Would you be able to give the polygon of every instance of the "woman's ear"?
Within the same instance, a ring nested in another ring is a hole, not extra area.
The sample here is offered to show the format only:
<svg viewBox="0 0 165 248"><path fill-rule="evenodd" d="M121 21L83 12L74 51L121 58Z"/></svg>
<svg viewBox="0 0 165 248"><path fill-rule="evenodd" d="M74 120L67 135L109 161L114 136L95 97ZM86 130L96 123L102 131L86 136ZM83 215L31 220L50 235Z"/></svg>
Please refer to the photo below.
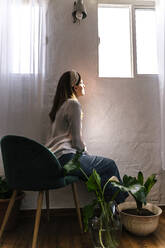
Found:
<svg viewBox="0 0 165 248"><path fill-rule="evenodd" d="M78 87L75 85L74 86L74 90L77 90Z"/></svg>

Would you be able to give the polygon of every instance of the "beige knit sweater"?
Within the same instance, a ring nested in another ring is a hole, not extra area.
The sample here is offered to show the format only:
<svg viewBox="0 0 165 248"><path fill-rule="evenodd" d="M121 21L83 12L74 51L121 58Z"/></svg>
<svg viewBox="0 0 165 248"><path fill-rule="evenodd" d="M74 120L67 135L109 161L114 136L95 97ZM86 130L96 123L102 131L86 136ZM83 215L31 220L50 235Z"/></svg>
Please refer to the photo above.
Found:
<svg viewBox="0 0 165 248"><path fill-rule="evenodd" d="M51 134L46 145L56 156L58 158L62 156L63 154L72 153L76 153L76 150L82 150L82 149L86 150L85 144L83 143L82 138L82 115L81 106L77 99L69 99L68 100L63 103L63 104L57 112L55 120L52 124L51 130Z"/></svg>

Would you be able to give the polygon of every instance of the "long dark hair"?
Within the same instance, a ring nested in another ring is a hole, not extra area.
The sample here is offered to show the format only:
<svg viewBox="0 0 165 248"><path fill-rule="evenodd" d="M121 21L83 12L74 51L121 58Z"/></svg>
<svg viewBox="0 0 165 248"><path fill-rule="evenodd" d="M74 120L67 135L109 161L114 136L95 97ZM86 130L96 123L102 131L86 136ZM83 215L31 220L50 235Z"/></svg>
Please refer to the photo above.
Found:
<svg viewBox="0 0 165 248"><path fill-rule="evenodd" d="M49 116L51 120L51 122L54 122L56 115L57 112L61 106L67 99L71 98L76 97L76 93L73 86L72 87L71 80L71 76L70 71L68 71L64 73L63 74L60 78L57 87L53 102L53 105L51 111L50 110ZM77 72L79 79L77 83L75 84L78 85L80 83L81 79L81 77L79 73Z"/></svg>

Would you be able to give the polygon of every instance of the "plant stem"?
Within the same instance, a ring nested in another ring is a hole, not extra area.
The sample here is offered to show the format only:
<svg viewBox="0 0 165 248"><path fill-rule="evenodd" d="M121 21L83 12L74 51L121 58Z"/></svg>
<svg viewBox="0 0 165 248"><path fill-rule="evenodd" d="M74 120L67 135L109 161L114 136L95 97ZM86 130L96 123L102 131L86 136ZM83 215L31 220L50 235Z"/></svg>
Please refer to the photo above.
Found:
<svg viewBox="0 0 165 248"><path fill-rule="evenodd" d="M80 170L83 174L87 180L88 182L89 177L87 175L82 169L81 167L79 168Z"/></svg>
<svg viewBox="0 0 165 248"><path fill-rule="evenodd" d="M102 230L103 232L102 225L102 220L100 218L100 223L99 236L100 243L102 247L102 248L106 248L105 247L102 241Z"/></svg>
<svg viewBox="0 0 165 248"><path fill-rule="evenodd" d="M111 201L114 201L119 193L120 191L120 189L118 189L114 194L111 199Z"/></svg>
<svg viewBox="0 0 165 248"><path fill-rule="evenodd" d="M117 243L116 242L113 238L111 233L110 230L110 218L113 222L112 214L108 204L106 202L102 201L100 203L102 210L102 216L100 216L100 224L99 237L100 243L102 247L103 248L107 247L108 248L116 248ZM104 247L104 243L103 245L102 235L105 231L105 245Z"/></svg>

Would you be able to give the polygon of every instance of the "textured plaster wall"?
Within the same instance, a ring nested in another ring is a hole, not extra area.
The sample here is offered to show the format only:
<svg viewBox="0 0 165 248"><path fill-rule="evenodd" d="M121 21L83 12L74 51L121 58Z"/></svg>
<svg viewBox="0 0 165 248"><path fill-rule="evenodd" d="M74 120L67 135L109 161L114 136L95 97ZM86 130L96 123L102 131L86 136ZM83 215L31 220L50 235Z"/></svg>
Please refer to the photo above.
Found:
<svg viewBox="0 0 165 248"><path fill-rule="evenodd" d="M89 153L106 156L115 160L122 175L127 172L130 175L136 175L139 170L142 170L146 176L154 172L157 174L158 181L149 197L151 201L158 203L165 203L165 194L163 190L165 176L161 171L160 148L160 126L158 81L156 76L140 76L134 79L120 79L98 78L98 53L97 12L97 1L93 0L85 1L88 12L88 17L79 25L72 23L71 13L73 4L73 0L51 0L49 6L47 16L47 26L48 30L47 37L47 76L45 87L45 100L43 113L44 115L43 125L44 125L43 137L46 137L46 131L48 131L49 122L47 115L51 107L58 80L61 74L65 71L73 68L80 72L86 85L86 96L80 99L84 113L83 126L83 136L88 148ZM62 208L74 207L70 187L60 190L51 192L51 207ZM78 188L81 205L84 205L92 196L87 191L83 183L79 183ZM34 208L35 192L33 197L29 194L23 203L23 208Z"/></svg>

